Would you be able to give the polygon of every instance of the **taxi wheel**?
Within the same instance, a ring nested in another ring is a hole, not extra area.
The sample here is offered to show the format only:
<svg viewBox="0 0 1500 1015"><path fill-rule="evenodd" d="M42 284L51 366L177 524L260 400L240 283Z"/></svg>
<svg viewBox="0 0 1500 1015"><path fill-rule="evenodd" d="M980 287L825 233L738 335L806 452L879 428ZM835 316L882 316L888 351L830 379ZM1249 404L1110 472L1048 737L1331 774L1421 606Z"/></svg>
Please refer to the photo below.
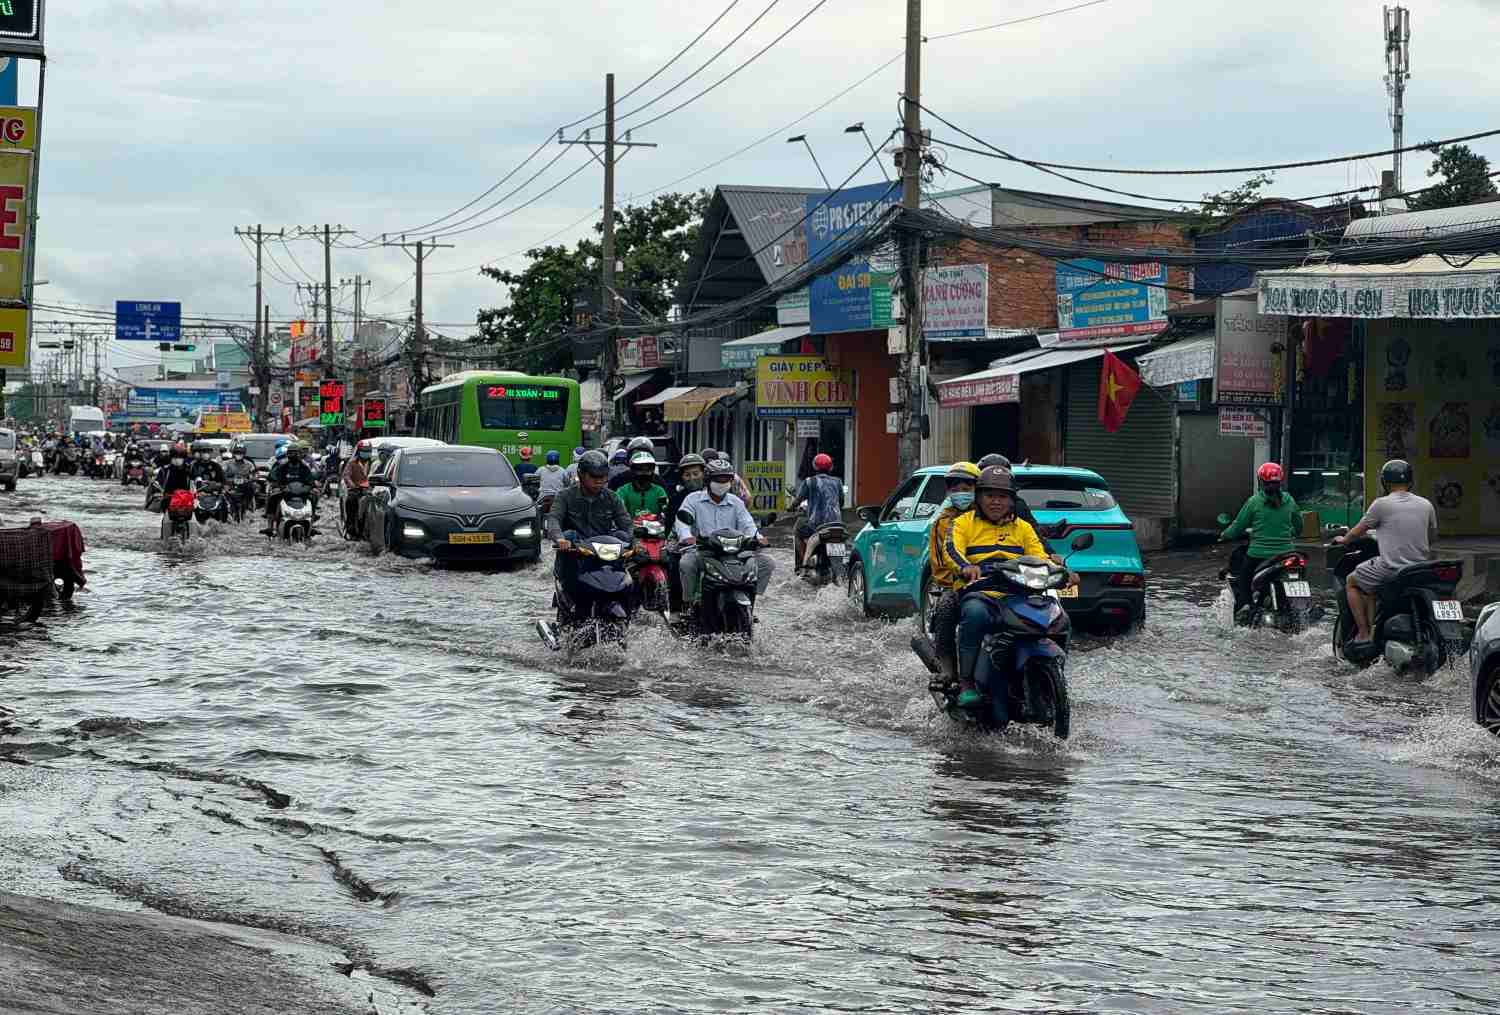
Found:
<svg viewBox="0 0 1500 1015"><path fill-rule="evenodd" d="M864 616L871 619L876 616L870 605L867 581L862 560L856 555L851 555L848 559L848 569L847 592L850 599L858 603Z"/></svg>

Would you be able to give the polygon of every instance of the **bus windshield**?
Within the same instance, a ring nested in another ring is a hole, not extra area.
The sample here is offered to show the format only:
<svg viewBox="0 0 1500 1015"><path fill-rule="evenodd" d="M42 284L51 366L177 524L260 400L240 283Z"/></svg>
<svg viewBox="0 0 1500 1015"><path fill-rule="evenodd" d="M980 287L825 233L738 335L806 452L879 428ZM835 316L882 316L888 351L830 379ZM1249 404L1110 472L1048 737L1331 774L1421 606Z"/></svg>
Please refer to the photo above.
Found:
<svg viewBox="0 0 1500 1015"><path fill-rule="evenodd" d="M566 388L525 383L515 384L482 384L476 388L481 427L488 430L559 431L567 429L570 391Z"/></svg>

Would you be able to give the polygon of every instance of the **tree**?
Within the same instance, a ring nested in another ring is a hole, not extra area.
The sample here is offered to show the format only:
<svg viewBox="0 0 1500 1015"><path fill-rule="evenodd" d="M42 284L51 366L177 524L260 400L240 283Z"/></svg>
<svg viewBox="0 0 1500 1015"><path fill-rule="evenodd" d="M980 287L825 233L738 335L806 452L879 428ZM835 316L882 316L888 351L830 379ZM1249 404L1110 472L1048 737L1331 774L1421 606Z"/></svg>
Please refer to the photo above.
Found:
<svg viewBox="0 0 1500 1015"><path fill-rule="evenodd" d="M588 294L600 285L601 242L589 237L570 247L556 245L527 250L528 265L520 272L488 266L481 273L508 288L508 304L478 311L475 343L498 346L502 367L536 373L552 373L572 367L572 348L567 336L571 329L574 298ZM618 309L622 322L633 323L665 319L673 304L675 292L692 251L696 248L701 220L711 198L707 190L691 194L671 193L657 196L649 204L628 206L615 212L615 254L624 267L616 273L619 294L629 302ZM595 236L602 236L602 222L594 224Z"/></svg>
<svg viewBox="0 0 1500 1015"><path fill-rule="evenodd" d="M1442 177L1442 182L1433 185L1409 200L1408 206L1413 212L1461 206L1494 200L1500 195L1493 180L1488 159L1474 153L1464 144L1430 149L1436 153L1437 159L1427 172L1427 177Z"/></svg>
<svg viewBox="0 0 1500 1015"><path fill-rule="evenodd" d="M1269 173L1258 173L1236 187L1213 193L1204 193L1202 203L1194 206L1182 206L1179 210L1185 215L1197 220L1196 225L1208 225L1211 220L1225 217L1262 199L1262 191L1274 182L1274 175Z"/></svg>

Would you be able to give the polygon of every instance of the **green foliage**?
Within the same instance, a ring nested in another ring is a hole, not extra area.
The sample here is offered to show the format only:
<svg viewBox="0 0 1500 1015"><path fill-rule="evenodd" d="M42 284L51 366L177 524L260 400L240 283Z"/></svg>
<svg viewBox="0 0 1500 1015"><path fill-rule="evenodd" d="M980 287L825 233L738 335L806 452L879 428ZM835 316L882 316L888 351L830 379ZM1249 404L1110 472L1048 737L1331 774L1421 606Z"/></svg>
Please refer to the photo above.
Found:
<svg viewBox="0 0 1500 1015"><path fill-rule="evenodd" d="M493 267L481 269L481 273L508 288L509 301L503 306L479 310L475 342L500 347L500 367L536 373L553 373L573 367L571 342L564 337L572 330L573 299L590 295L600 284L601 242L589 237L572 247L546 246L526 251L528 266L518 271ZM617 273L617 290L631 302L619 310L622 322L665 319L673 304L675 292L692 251L696 248L700 224L712 195L705 190L690 194L674 193L660 195L646 205L628 206L615 212L615 254L622 267ZM594 226L595 236L602 236L602 221Z"/></svg>
<svg viewBox="0 0 1500 1015"><path fill-rule="evenodd" d="M1203 204L1194 206L1183 206L1179 209L1183 214L1195 219L1197 225L1207 225L1213 220L1227 216L1262 199L1262 192L1275 181L1272 173L1257 173L1238 186L1214 193L1202 194Z"/></svg>
<svg viewBox="0 0 1500 1015"><path fill-rule="evenodd" d="M1408 207L1414 211L1420 211L1462 206L1496 199L1500 194L1492 178L1489 161L1485 157L1475 154L1464 144L1433 149L1438 157L1426 174L1430 177L1442 177L1440 182L1409 200Z"/></svg>

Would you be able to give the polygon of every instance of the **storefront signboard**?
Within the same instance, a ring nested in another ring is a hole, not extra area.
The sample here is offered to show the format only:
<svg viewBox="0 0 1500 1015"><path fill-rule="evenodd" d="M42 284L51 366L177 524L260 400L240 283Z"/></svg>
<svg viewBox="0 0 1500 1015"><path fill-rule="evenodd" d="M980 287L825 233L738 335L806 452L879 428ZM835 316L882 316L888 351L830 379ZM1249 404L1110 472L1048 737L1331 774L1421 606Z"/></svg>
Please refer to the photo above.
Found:
<svg viewBox="0 0 1500 1015"><path fill-rule="evenodd" d="M808 288L803 288L779 298L776 303L777 323L781 325L808 324L810 320L810 298Z"/></svg>
<svg viewBox="0 0 1500 1015"><path fill-rule="evenodd" d="M819 419L815 418L808 419L798 419L796 422L796 438L818 438L821 433L821 423Z"/></svg>
<svg viewBox="0 0 1500 1015"><path fill-rule="evenodd" d="M1122 335L1153 334L1164 329L1167 319L1167 266L1161 263L1111 264L1091 259L1078 259L1068 262L1058 262L1056 269L1056 292L1059 341L1063 343Z"/></svg>
<svg viewBox="0 0 1500 1015"><path fill-rule="evenodd" d="M1215 344L1213 340L1206 338L1179 343L1153 352L1139 358L1138 363L1140 375L1143 382L1154 387L1163 387L1212 378L1215 372Z"/></svg>
<svg viewBox="0 0 1500 1015"><path fill-rule="evenodd" d="M944 266L928 268L923 273L923 301L922 324L925 337L929 339L984 338L988 333L988 264Z"/></svg>
<svg viewBox="0 0 1500 1015"><path fill-rule="evenodd" d="M656 336L648 335L617 340L617 362L620 369L627 370L644 370L657 369L662 365L658 340Z"/></svg>
<svg viewBox="0 0 1500 1015"><path fill-rule="evenodd" d="M1390 271L1350 268L1348 275L1332 276L1310 273L1258 273L1257 278L1257 302L1261 314L1310 317L1442 319L1500 319L1500 270L1454 271Z"/></svg>
<svg viewBox="0 0 1500 1015"><path fill-rule="evenodd" d="M813 335L886 328L894 324L891 285L894 274L881 265L873 267L868 256L850 260L813 280L809 288L809 324ZM806 200L808 261L816 261L830 254L843 241L878 220L888 209L901 203L900 183L883 183L837 191L831 195L810 195Z"/></svg>
<svg viewBox="0 0 1500 1015"><path fill-rule="evenodd" d="M969 379L961 378L949 381L939 382L939 403L944 408L953 408L991 404L1011 404L1020 402L1020 374L1008 373L989 377Z"/></svg>
<svg viewBox="0 0 1500 1015"><path fill-rule="evenodd" d="M756 366L756 415L763 418L788 417L794 418L843 417L853 416L853 385L849 372L832 368L824 357L797 355L760 356Z"/></svg>
<svg viewBox="0 0 1500 1015"><path fill-rule="evenodd" d="M1266 418L1262 412L1252 409L1240 409L1220 408L1218 416L1220 436L1245 437L1259 439L1266 439L1268 431Z"/></svg>
<svg viewBox="0 0 1500 1015"><path fill-rule="evenodd" d="M239 392L210 389L156 388L132 388L127 399L127 413L131 415L147 415L165 418L174 417L183 420L193 420L201 408L213 411L242 410Z"/></svg>
<svg viewBox="0 0 1500 1015"><path fill-rule="evenodd" d="M1259 314L1253 297L1233 298L1221 297L1216 304L1215 401L1221 405L1281 405L1284 399L1273 346L1286 341L1286 322L1284 318Z"/></svg>
<svg viewBox="0 0 1500 1015"><path fill-rule="evenodd" d="M23 295L28 248L30 243L32 152L6 149L0 152L0 299L20 300Z"/></svg>
<svg viewBox="0 0 1500 1015"><path fill-rule="evenodd" d="M786 481L786 467L784 462L778 461L744 462L741 467L741 474L750 490L752 502L747 506L753 514L783 511Z"/></svg>
<svg viewBox="0 0 1500 1015"><path fill-rule="evenodd" d="M24 370L28 367L29 339L28 320L29 310L23 309L2 308L0 312L0 369L11 369Z"/></svg>

